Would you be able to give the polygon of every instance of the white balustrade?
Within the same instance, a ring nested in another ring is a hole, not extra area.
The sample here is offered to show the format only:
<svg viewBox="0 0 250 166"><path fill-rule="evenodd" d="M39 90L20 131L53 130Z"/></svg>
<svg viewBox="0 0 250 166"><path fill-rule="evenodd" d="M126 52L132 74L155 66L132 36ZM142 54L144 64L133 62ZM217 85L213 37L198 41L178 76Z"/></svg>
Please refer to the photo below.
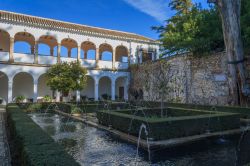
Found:
<svg viewBox="0 0 250 166"><path fill-rule="evenodd" d="M0 52L0 61L8 61L9 59L9 52Z"/></svg>
<svg viewBox="0 0 250 166"><path fill-rule="evenodd" d="M106 61L100 60L99 63L99 68L106 69L112 69L112 61Z"/></svg>
<svg viewBox="0 0 250 166"><path fill-rule="evenodd" d="M128 69L128 63L124 62L115 62L115 68L118 69Z"/></svg>
<svg viewBox="0 0 250 166"><path fill-rule="evenodd" d="M77 61L77 58L65 57L60 57L61 62L69 62L67 63Z"/></svg>
<svg viewBox="0 0 250 166"><path fill-rule="evenodd" d="M34 63L34 55L32 54L16 53L14 53L14 62L27 63Z"/></svg>
<svg viewBox="0 0 250 166"><path fill-rule="evenodd" d="M83 59L81 60L81 64L83 67L90 68L94 68L96 65L96 61L94 60Z"/></svg>
<svg viewBox="0 0 250 166"><path fill-rule="evenodd" d="M57 63L57 57L52 56L48 56L40 55L38 57L38 63L41 64L45 64L52 65Z"/></svg>

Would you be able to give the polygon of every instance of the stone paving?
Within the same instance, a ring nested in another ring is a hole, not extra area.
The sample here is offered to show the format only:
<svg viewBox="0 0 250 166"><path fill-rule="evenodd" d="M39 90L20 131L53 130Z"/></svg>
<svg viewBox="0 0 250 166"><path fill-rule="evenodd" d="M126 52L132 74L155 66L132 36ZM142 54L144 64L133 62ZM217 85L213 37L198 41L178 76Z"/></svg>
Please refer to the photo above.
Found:
<svg viewBox="0 0 250 166"><path fill-rule="evenodd" d="M11 160L9 148L7 138L5 124L5 108L1 107L0 108L0 166L10 166L11 164Z"/></svg>

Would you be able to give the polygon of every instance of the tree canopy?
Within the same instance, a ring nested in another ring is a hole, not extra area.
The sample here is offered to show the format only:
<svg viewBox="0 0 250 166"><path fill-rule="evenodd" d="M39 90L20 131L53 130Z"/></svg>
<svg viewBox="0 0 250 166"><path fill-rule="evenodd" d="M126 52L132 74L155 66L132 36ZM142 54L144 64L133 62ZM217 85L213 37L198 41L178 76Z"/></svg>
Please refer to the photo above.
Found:
<svg viewBox="0 0 250 166"><path fill-rule="evenodd" d="M158 27L153 27L153 29L160 33L160 40L163 44L164 49L163 52L164 55L170 55L183 53L187 52L191 52L195 55L203 55L221 51L225 49L223 38L222 23L216 6L212 5L207 9L202 8L200 4L193 4L191 0L172 0L169 4L170 8L177 12L173 16L166 21L166 25ZM242 0L241 24L242 34L245 52L246 54L250 54L250 46L249 48L250 40L250 0Z"/></svg>
<svg viewBox="0 0 250 166"><path fill-rule="evenodd" d="M47 80L47 85L53 90L57 90L64 93L64 94L68 94L69 91L81 90L85 87L86 83L86 73L87 73L86 69L81 66L79 62L72 62L68 63L64 62L63 63L59 63L54 65L47 71L46 75L48 79Z"/></svg>

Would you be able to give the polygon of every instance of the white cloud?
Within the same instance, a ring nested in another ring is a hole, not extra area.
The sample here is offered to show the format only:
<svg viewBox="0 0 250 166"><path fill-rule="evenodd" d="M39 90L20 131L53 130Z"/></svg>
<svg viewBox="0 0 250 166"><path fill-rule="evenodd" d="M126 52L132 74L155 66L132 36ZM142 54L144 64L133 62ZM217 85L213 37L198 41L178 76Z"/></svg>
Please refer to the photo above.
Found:
<svg viewBox="0 0 250 166"><path fill-rule="evenodd" d="M158 21L162 23L170 16L170 10L168 6L169 2L169 0L122 0L124 1L135 8L146 14L151 16L157 20Z"/></svg>

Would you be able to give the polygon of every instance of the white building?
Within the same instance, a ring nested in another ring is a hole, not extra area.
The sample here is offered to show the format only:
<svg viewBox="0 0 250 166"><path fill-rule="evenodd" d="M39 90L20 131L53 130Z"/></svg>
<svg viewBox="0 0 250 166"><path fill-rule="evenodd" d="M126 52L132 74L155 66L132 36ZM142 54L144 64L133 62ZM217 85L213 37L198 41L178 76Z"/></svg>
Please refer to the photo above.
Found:
<svg viewBox="0 0 250 166"><path fill-rule="evenodd" d="M83 91L75 93L78 99L83 96L97 100L100 99L103 94L107 94L111 96L114 101L116 96L121 98L128 99L128 90L130 74L128 68L130 64L141 62L149 59L154 60L158 58L159 46L159 42L153 40L136 34L76 24L60 21L21 14L4 11L0 11L0 97L4 99L4 103L12 102L16 97L22 95L37 102L37 98L47 95L52 95L52 91L46 85L45 73L51 65L65 61L69 62L78 60L88 71L87 87ZM46 55L40 55L39 46L47 50ZM24 50L16 50L17 45ZM66 51L66 55L61 54L62 50ZM103 58L105 54L106 58Z"/></svg>

